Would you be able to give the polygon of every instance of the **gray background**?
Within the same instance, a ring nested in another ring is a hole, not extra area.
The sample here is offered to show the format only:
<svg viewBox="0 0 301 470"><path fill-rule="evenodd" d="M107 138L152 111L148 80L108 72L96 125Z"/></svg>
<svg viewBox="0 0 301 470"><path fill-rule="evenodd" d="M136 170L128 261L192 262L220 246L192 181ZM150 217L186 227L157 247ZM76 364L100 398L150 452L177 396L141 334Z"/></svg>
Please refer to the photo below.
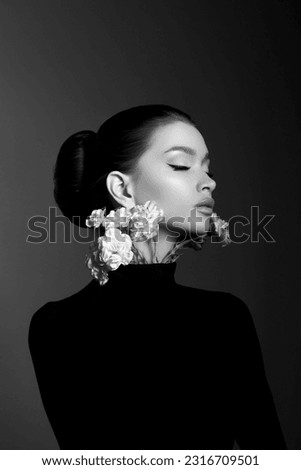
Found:
<svg viewBox="0 0 301 470"><path fill-rule="evenodd" d="M300 77L297 68L300 57L300 12L296 3L287 1L213 1L191 0L179 1L97 0L0 1L1 186L1 306L0 351L1 355L0 449L58 449L57 443L43 408L27 343L28 326L33 313L47 301L63 298L79 290L92 279L83 261L89 245L63 242L63 223L57 224L56 242L29 243L26 237L31 234L27 224L30 218L39 215L47 219L49 207L55 205L52 193L52 169L60 146L69 135L83 129L97 130L103 121L120 110L140 104L165 103L187 111L198 123L210 152L217 187L214 193L217 213L226 220L237 214L250 218L251 206L259 206L261 216L275 214L268 228L276 243L266 243L261 237L258 243L233 244L226 248L209 243L198 253L188 251L178 261L176 282L195 287L232 292L243 299L251 310L261 343L268 378L289 449L301 449L300 311L299 220L298 194L300 147L300 110L298 106ZM196 307L202 314L202 304Z"/></svg>

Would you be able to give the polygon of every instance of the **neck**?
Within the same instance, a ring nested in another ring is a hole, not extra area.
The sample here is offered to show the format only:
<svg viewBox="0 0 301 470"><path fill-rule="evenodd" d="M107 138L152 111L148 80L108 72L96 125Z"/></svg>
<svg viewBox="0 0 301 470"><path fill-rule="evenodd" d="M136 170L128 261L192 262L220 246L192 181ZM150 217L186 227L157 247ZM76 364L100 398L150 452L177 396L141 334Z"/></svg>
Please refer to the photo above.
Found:
<svg viewBox="0 0 301 470"><path fill-rule="evenodd" d="M158 235L152 239L146 241L140 242L133 242L133 244L143 256L144 256L148 263L161 263L166 255L173 249L176 243L176 240L172 241L167 237L167 233L165 231L159 230Z"/></svg>

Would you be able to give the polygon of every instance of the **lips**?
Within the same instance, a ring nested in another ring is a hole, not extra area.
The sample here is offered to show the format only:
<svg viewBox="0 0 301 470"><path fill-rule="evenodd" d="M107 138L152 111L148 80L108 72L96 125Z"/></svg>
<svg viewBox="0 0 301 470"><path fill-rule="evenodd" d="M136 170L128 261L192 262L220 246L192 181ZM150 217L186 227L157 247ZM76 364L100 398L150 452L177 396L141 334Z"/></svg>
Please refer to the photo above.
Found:
<svg viewBox="0 0 301 470"><path fill-rule="evenodd" d="M201 214L212 215L213 213L213 209L211 207L202 205L203 206L197 206L197 211L203 213Z"/></svg>
<svg viewBox="0 0 301 470"><path fill-rule="evenodd" d="M196 207L202 207L207 208L212 210L214 208L215 202L213 198L205 198L196 205Z"/></svg>

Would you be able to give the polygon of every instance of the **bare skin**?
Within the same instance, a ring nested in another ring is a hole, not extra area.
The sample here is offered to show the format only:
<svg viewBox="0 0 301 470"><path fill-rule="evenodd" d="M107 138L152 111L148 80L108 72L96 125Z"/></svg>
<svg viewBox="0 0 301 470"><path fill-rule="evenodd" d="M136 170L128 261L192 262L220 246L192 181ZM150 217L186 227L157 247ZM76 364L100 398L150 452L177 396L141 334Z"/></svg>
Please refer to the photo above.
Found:
<svg viewBox="0 0 301 470"><path fill-rule="evenodd" d="M163 208L165 219L160 224L160 229L155 244L157 256L159 263L175 244L176 231L178 235L177 240L184 235L201 235L208 231L210 215L204 213L194 207L205 198L211 198L216 185L209 172L209 166L208 149L200 132L192 125L178 121L174 123L162 126L155 131L152 137L150 148L139 158L135 172L131 175L113 171L107 176L107 188L117 205L125 207L129 209L137 204L143 205L146 201L151 200L155 201L159 208ZM153 255L154 243L146 242L135 242L138 249L150 261ZM169 150L174 147L186 147L186 151L182 149Z"/></svg>

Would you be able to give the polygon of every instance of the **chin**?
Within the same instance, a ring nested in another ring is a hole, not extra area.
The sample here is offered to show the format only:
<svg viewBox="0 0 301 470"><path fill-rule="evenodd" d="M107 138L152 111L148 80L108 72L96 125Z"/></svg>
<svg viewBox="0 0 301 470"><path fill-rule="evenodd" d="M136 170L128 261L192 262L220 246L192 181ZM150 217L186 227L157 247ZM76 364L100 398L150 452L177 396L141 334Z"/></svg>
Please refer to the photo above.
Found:
<svg viewBox="0 0 301 470"><path fill-rule="evenodd" d="M192 233L196 235L203 235L210 230L211 222L211 215L203 215L201 221L198 221L194 223L187 224L187 230Z"/></svg>

